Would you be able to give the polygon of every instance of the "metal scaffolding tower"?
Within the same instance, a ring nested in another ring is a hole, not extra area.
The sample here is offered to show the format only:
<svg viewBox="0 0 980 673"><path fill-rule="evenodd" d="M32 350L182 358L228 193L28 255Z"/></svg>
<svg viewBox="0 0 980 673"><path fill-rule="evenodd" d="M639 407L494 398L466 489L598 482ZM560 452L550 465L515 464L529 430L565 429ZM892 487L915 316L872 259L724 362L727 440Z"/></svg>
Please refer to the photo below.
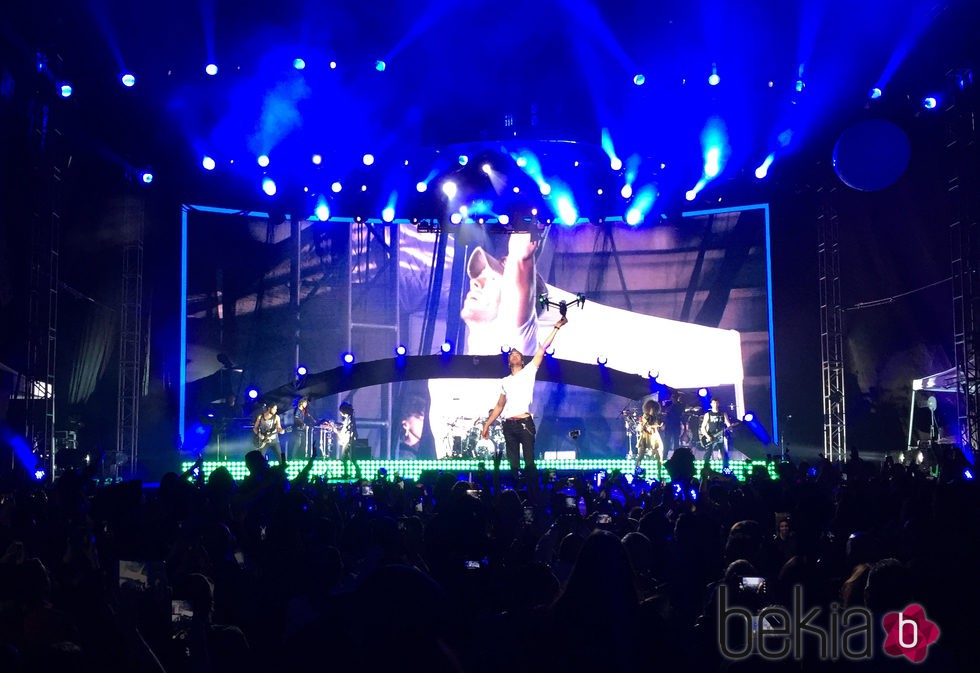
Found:
<svg viewBox="0 0 980 673"><path fill-rule="evenodd" d="M128 196L121 205L122 217L123 256L120 321L117 416L117 455L129 465L129 474L135 474L138 468L139 446L139 407L141 388L143 245L145 206L142 200Z"/></svg>
<svg viewBox="0 0 980 673"><path fill-rule="evenodd" d="M980 213L980 198L977 193L979 173L978 166L975 107L972 103L972 88L967 88L947 110L946 136L947 162L950 171L947 184L950 201L952 218L950 223L954 333L954 353L958 384L957 399L957 412L961 446L965 450L972 450L975 456L980 447L980 374L977 361L977 344L980 339L980 225L977 218Z"/></svg>
<svg viewBox="0 0 980 673"><path fill-rule="evenodd" d="M829 204L830 194L824 189L824 201L817 218L818 240L818 262L820 305L824 443L824 452L831 461L846 459L845 394L844 383L843 318L840 283L840 261L837 211Z"/></svg>
<svg viewBox="0 0 980 673"><path fill-rule="evenodd" d="M64 151L62 134L52 119L52 106L45 92L51 87L47 80L48 60L39 54L39 63L43 63L39 76L31 119L31 151L35 190L33 201L26 379L25 384L25 432L38 459L53 477L56 469L55 430L55 395L59 289L60 285L60 237L61 229L60 206L64 173L70 163L70 158Z"/></svg>
<svg viewBox="0 0 980 673"><path fill-rule="evenodd" d="M347 309L347 349L365 359L391 357L392 344L400 343L400 331L398 317L399 298L398 269L398 246L399 224L356 220L350 224L350 243ZM358 407L358 429L376 432L379 439L378 457L391 459L398 439L392 431L393 401L393 387L391 383L382 385L380 397Z"/></svg>

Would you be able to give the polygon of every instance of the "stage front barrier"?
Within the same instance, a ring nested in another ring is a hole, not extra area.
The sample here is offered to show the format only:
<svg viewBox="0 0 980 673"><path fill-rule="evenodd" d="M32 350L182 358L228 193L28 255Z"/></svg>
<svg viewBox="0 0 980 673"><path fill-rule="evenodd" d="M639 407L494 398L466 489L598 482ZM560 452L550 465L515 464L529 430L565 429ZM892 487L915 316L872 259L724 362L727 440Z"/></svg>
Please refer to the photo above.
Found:
<svg viewBox="0 0 980 673"><path fill-rule="evenodd" d="M465 479L482 468L493 470L492 461L472 459L446 459L442 460L366 460L356 461L363 479L374 480L383 468L390 479L399 476L406 479L417 480L424 471L445 472L459 475ZM536 461L538 472L580 472L593 473L603 470L610 472L615 470L630 474L634 473L635 465L630 459L565 459ZM344 478L343 462L336 459L316 459L310 471L311 475L332 482L350 481L355 473L353 463L348 466L348 477ZM732 473L738 480L745 481L758 466L767 471L771 479L777 479L775 464L760 460L731 460L728 465ZM203 474L208 475L220 467L225 467L237 482L249 475L244 460L204 461ZM662 481L668 478L665 470L652 463L645 467L647 479L655 479ZM290 479L295 478L307 463L304 459L287 463L286 473ZM710 468L721 473L723 466L721 458L709 461ZM194 465L193 461L182 462L182 471L187 471ZM508 462L502 461L500 470L505 473L509 471ZM702 460L695 460L695 466L699 473L703 464Z"/></svg>

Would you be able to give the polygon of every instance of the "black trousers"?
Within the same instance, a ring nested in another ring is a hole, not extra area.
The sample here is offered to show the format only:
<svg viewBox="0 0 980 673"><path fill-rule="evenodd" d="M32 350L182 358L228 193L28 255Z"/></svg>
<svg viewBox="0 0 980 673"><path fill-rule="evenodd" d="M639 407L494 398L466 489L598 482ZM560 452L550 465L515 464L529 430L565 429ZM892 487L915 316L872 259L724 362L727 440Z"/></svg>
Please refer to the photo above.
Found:
<svg viewBox="0 0 980 673"><path fill-rule="evenodd" d="M729 461L729 452L727 443L724 437L721 437L711 442L705 446L704 460L706 461L710 460L716 448L720 453L723 459L723 463L724 467L728 467Z"/></svg>
<svg viewBox="0 0 980 673"><path fill-rule="evenodd" d="M505 419L502 423L502 427L506 450L506 456L510 466L512 477L516 485L519 472L521 452L523 452L526 474L528 478L529 484L533 484L536 476L536 468L534 463L535 455L535 439L536 429L532 417L513 419Z"/></svg>
<svg viewBox="0 0 980 673"><path fill-rule="evenodd" d="M294 424L291 441L291 452L296 458L301 453L304 458L315 456L315 450L313 444L309 435L311 431L307 426Z"/></svg>

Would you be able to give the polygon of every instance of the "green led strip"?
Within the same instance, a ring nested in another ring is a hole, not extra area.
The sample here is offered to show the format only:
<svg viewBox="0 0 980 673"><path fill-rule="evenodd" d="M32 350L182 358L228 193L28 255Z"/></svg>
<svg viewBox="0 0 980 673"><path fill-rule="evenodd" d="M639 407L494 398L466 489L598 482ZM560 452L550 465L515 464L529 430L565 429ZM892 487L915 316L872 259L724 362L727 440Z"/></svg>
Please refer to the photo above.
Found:
<svg viewBox="0 0 980 673"><path fill-rule="evenodd" d="M417 480L423 471L438 471L458 473L478 472L481 462L487 470L492 470L492 462L473 459L449 459L445 460L366 460L358 461L362 478L374 479L382 468L386 470L390 479L397 475L407 479ZM617 470L624 473L633 473L636 463L627 459L564 459L536 461L538 471L577 471L592 472L605 469L608 473ZM353 479L355 472L353 464L348 464L348 477L344 479L344 464L338 459L315 459L310 471L311 475L331 481L348 481ZM772 479L777 479L775 465L762 460L731 460L728 467L739 481L745 481L757 466L764 467ZM225 467L236 481L242 481L249 473L243 460L223 461L203 461L203 472L207 476L220 467ZM657 464L646 469L646 477L661 480L667 479L666 470ZM290 479L295 478L305 465L306 461L293 461L287 465L286 472ZM720 472L724 466L721 458L709 461L711 469ZM194 465L193 461L186 461L181 464L181 470L186 472ZM510 471L506 461L501 464L501 472ZM695 461L695 467L699 469L703 465L702 461Z"/></svg>

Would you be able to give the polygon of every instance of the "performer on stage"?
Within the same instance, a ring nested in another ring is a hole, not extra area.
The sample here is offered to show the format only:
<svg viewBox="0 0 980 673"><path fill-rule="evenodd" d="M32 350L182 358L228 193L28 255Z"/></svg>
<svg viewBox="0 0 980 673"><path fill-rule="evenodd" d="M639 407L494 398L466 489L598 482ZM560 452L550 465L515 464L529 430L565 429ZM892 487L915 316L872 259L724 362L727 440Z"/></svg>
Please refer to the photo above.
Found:
<svg viewBox="0 0 980 673"><path fill-rule="evenodd" d="M562 316L550 334L538 348L529 364L525 367L523 355L518 349L511 349L507 360L511 373L501 381L499 399L483 426L481 435L484 439L488 438L490 426L501 415L504 419L502 424L507 456L513 480L517 484L521 452L523 452L529 488L533 490L536 486L536 471L534 461L534 448L536 428L529 410L532 402L534 384L539 367L543 360L546 349L551 346L560 328L567 323L567 318Z"/></svg>
<svg viewBox="0 0 980 673"><path fill-rule="evenodd" d="M356 422L354 416L354 410L351 404L345 401L340 405L339 410L341 418L338 426L335 426L335 430L338 440L338 445L343 466L343 473L345 477L348 475L348 462L352 457L352 444L357 438Z"/></svg>
<svg viewBox="0 0 980 673"><path fill-rule="evenodd" d="M725 411L720 409L719 400L711 399L710 410L703 415L699 433L702 445L705 451L704 456L705 462L709 461L716 449L722 453L724 467L728 467L729 455L726 433L733 424Z"/></svg>
<svg viewBox="0 0 980 673"><path fill-rule="evenodd" d="M641 467L642 460L647 454L651 454L656 463L662 465L665 458L664 444L660 434L660 431L664 424L660 405L656 400L650 399L643 404L643 413L639 422L639 431L637 441L637 448L636 467Z"/></svg>
<svg viewBox="0 0 980 673"><path fill-rule="evenodd" d="M316 449L310 435L311 429L319 424L309 411L308 407L309 403L309 398L304 396L297 401L293 423L293 437L297 447L296 456L301 450L305 458L315 457L316 453ZM321 446L321 455L326 458L324 450Z"/></svg>
<svg viewBox="0 0 980 673"><path fill-rule="evenodd" d="M278 414L278 405L274 403L267 406L264 411L257 416L253 425L253 432L255 436L252 441L256 449L261 450L269 448L274 452L276 458L285 464L286 458L280 447L279 436L285 433Z"/></svg>

